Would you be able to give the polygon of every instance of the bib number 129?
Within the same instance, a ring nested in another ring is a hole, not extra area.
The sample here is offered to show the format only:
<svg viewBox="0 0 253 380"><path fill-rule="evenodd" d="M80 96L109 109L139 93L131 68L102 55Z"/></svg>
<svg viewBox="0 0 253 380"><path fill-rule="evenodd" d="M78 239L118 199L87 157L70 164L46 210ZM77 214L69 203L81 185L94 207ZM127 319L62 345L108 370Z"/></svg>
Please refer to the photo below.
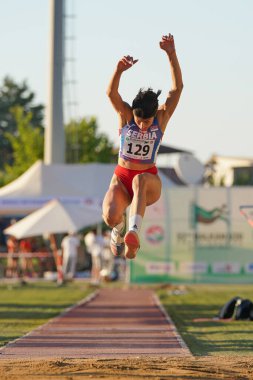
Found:
<svg viewBox="0 0 253 380"><path fill-rule="evenodd" d="M128 151L127 149L126 153L137 156L145 157L149 154L150 148L150 146L148 145L135 144L129 143L128 146Z"/></svg>

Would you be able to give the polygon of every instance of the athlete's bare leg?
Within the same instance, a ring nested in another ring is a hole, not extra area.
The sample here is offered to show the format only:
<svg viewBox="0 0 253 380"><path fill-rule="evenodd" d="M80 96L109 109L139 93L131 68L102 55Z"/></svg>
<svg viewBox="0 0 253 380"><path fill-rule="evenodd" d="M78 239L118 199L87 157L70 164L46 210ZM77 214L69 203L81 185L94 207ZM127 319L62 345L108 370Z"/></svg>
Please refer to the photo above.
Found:
<svg viewBox="0 0 253 380"><path fill-rule="evenodd" d="M105 222L108 226L112 228L119 224L122 220L123 214L131 202L130 197L124 185L120 181L116 175L114 174L111 181L109 188L104 198L103 205L103 218Z"/></svg>
<svg viewBox="0 0 253 380"><path fill-rule="evenodd" d="M104 199L103 206L103 217L106 224L112 228L111 237L111 242L110 244L111 250L115 256L120 256L123 254L125 246L124 241L125 229L126 223L126 219L124 214L126 209L129 205L131 201L130 197L124 185L120 181L116 175L114 175L111 182L109 189L106 194Z"/></svg>
<svg viewBox="0 0 253 380"><path fill-rule="evenodd" d="M142 222L141 221L144 215L146 207L156 202L160 198L161 192L161 181L159 177L155 175L148 173L141 173L143 174L136 175L133 180L132 186L134 194L130 208L129 219ZM140 228L137 222L137 225L131 226L131 222L129 225L129 232L125 235L126 251L125 253L126 257L130 259L135 258L140 245L138 233Z"/></svg>

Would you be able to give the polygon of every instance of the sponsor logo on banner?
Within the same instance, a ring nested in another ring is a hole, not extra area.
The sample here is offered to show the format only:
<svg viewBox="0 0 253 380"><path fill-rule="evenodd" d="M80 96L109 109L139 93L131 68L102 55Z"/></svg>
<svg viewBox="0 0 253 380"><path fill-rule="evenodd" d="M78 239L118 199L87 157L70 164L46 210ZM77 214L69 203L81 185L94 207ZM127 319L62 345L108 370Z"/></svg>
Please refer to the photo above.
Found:
<svg viewBox="0 0 253 380"><path fill-rule="evenodd" d="M240 232L225 233L221 231L219 232L215 231L215 232L206 233L202 232L198 233L190 232L177 232L176 237L178 244L188 246L193 246L194 244L203 247L219 247L228 246L228 243L233 243L236 245L242 244L243 239L244 235Z"/></svg>
<svg viewBox="0 0 253 380"><path fill-rule="evenodd" d="M153 225L146 229L145 234L146 240L150 243L155 245L161 243L164 239L164 234L165 236L164 230L161 226L155 225Z"/></svg>
<svg viewBox="0 0 253 380"><path fill-rule="evenodd" d="M248 273L253 273L253 263L246 263L244 269L245 267L245 272Z"/></svg>
<svg viewBox="0 0 253 380"><path fill-rule="evenodd" d="M215 207L211 209L207 209L202 207L197 204L193 203L192 206L192 218L193 226L194 226L198 223L211 224L215 222L217 220L222 220L226 223L228 223L228 210L227 205L223 205Z"/></svg>
<svg viewBox="0 0 253 380"><path fill-rule="evenodd" d="M207 263L203 262L181 262L179 266L179 272L182 273L186 274L201 273L206 273L208 268L208 267Z"/></svg>
<svg viewBox="0 0 253 380"><path fill-rule="evenodd" d="M175 272L175 268L174 263L153 262L149 262L145 264L146 269L146 273L155 275L156 274L161 274L159 275L166 274L171 274Z"/></svg>
<svg viewBox="0 0 253 380"><path fill-rule="evenodd" d="M212 272L215 273L227 273L236 274L240 273L241 267L240 263L236 262L214 262L212 265Z"/></svg>

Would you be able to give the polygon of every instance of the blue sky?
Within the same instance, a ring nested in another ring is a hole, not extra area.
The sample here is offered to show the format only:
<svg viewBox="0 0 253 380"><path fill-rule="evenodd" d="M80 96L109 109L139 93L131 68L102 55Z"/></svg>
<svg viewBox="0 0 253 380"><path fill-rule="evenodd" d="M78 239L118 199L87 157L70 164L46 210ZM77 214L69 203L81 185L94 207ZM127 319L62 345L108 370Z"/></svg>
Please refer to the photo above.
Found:
<svg viewBox="0 0 253 380"><path fill-rule="evenodd" d="M75 62L74 67L67 65L67 73L74 72L69 79L76 79L75 96L79 107L66 108L66 115L79 117L95 115L98 119L99 131L104 132L117 144L117 117L106 96L106 88L118 59L123 55L129 54L139 59L138 63L123 75L120 87L120 92L123 98L130 103L140 87L151 87L162 90L160 102L164 101L171 84L168 61L165 54L159 47L159 41L162 35L171 32L174 36L184 81L184 90L179 104L166 130L163 143L191 150L203 162L213 154L243 157L253 157L253 51L252 47L253 33L253 0L153 0L67 0L67 9L76 15L74 20L68 19L66 27L69 35L73 30L76 37L73 47ZM28 0L9 0L1 3L0 22L0 37L2 54L0 68L0 79L9 74L18 82L26 79L30 87L36 94L36 102L47 103L47 91L49 56L49 0L40 1ZM67 45L66 55L70 55L70 45Z"/></svg>

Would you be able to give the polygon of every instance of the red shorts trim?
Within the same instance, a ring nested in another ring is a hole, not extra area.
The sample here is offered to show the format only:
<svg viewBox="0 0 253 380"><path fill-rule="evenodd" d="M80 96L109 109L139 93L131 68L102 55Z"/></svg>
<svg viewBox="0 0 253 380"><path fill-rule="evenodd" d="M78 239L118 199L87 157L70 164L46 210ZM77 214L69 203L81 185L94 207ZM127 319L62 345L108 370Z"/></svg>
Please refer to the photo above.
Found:
<svg viewBox="0 0 253 380"><path fill-rule="evenodd" d="M151 168L144 170L136 170L124 168L122 166L118 165L117 165L114 172L121 182L123 183L127 190L132 200L133 196L132 183L134 177L139 174L144 173L149 173L155 175L158 173L158 170L156 166L154 166Z"/></svg>

